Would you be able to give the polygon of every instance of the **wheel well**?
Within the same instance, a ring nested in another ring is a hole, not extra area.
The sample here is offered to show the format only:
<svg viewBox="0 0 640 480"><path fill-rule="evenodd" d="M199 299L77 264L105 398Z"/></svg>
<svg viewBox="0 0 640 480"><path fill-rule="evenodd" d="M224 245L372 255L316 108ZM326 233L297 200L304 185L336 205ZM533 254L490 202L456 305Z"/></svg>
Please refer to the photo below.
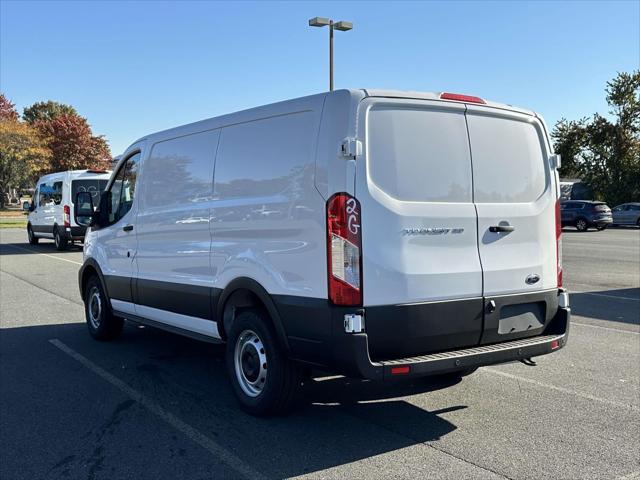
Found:
<svg viewBox="0 0 640 480"><path fill-rule="evenodd" d="M93 266L89 265L87 265L84 269L81 280L81 292L83 300L84 300L85 289L89 279L94 275L99 278L99 275L97 271Z"/></svg>
<svg viewBox="0 0 640 480"><path fill-rule="evenodd" d="M240 288L232 292L225 301L222 311L222 325L219 329L220 334L225 341L228 336L228 334L235 319L241 312L251 309L260 311L273 325L273 320L263 301L255 293L248 289Z"/></svg>

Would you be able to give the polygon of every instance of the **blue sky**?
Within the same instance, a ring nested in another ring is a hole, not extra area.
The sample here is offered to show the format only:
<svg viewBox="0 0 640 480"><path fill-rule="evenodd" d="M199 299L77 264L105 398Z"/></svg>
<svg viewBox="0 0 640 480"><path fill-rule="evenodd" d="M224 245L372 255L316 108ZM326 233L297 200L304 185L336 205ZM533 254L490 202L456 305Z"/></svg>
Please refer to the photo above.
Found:
<svg viewBox="0 0 640 480"><path fill-rule="evenodd" d="M150 132L270 102L319 92L328 89L328 30L308 27L307 20L315 15L353 21L354 31L336 32L335 87L367 87L468 93L537 110L552 126L560 117L575 118L607 110L603 89L616 72L640 68L640 1L576 2L288 2L130 2L118 1L96 2L23 2L0 0L0 89L21 109L36 101L51 99L71 104L91 123L95 133L107 135L114 155L122 152L131 142Z"/></svg>

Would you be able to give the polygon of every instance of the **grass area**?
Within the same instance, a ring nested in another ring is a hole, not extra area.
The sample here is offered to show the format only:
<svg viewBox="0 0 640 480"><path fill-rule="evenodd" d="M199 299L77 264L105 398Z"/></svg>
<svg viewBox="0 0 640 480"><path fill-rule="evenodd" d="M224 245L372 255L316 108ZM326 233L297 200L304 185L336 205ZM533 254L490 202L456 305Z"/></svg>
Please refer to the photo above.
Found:
<svg viewBox="0 0 640 480"><path fill-rule="evenodd" d="M26 228L27 222L26 218L24 219L4 219L0 218L0 228Z"/></svg>

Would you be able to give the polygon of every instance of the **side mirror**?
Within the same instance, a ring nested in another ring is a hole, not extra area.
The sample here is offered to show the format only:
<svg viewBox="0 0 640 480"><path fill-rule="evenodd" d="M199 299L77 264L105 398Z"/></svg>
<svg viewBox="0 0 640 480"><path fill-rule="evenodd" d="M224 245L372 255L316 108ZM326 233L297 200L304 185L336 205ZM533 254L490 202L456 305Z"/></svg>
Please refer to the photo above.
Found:
<svg viewBox="0 0 640 480"><path fill-rule="evenodd" d="M22 210L25 212L32 212L34 209L33 203L26 201L24 203L23 201Z"/></svg>
<svg viewBox="0 0 640 480"><path fill-rule="evenodd" d="M552 168L557 170L561 168L561 155L559 154L555 154L550 156L549 160Z"/></svg>
<svg viewBox="0 0 640 480"><path fill-rule="evenodd" d="M78 192L76 196L74 215L75 222L79 225L84 226L90 226L92 218L94 214L94 209L92 196L90 192Z"/></svg>

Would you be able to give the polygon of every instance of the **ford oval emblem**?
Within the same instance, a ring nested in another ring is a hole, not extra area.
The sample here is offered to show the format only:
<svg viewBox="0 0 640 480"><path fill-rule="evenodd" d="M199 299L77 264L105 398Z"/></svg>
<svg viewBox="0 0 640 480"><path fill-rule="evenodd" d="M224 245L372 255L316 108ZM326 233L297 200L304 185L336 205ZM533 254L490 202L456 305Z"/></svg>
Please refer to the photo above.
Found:
<svg viewBox="0 0 640 480"><path fill-rule="evenodd" d="M527 285L532 285L536 283L540 280L540 276L537 274L532 274L528 276L525 281Z"/></svg>

